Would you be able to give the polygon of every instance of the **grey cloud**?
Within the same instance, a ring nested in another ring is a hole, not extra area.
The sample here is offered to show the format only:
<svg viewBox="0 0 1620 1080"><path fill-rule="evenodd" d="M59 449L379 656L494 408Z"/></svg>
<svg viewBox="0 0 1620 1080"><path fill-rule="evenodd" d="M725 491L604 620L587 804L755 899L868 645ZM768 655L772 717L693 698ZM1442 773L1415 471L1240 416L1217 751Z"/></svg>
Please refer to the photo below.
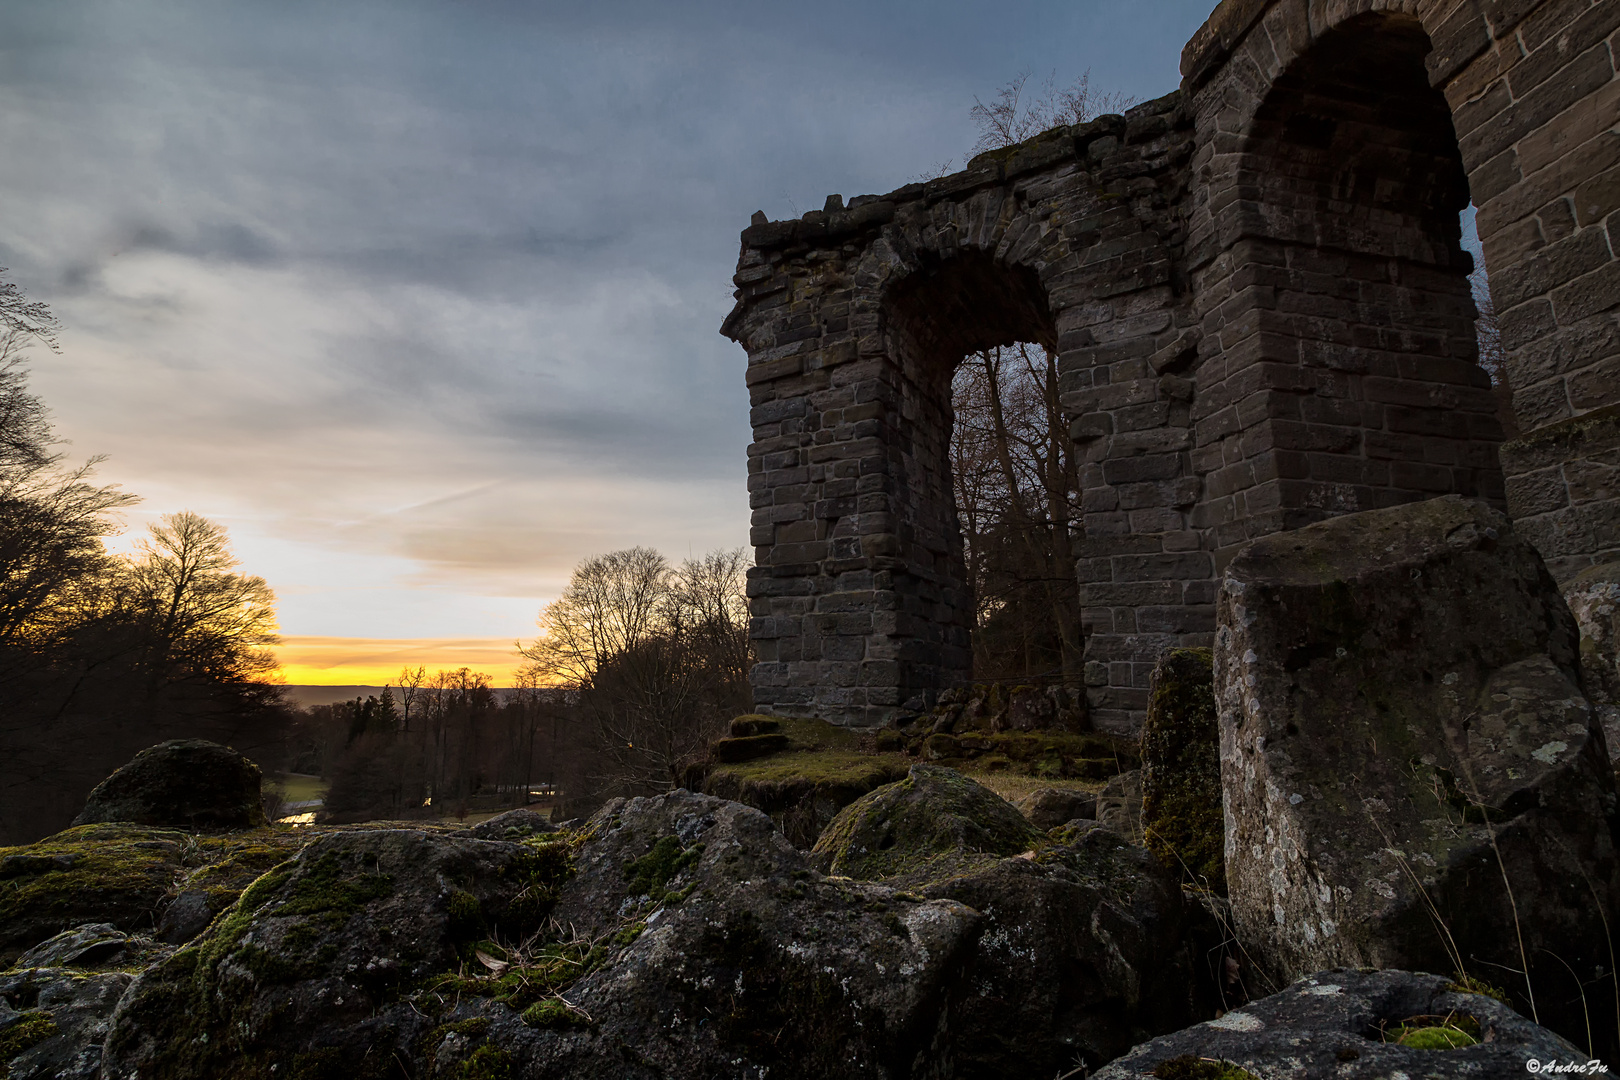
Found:
<svg viewBox="0 0 1620 1080"><path fill-rule="evenodd" d="M78 452L112 451L108 475L133 487L241 509L243 527L343 550L403 554L442 587L518 589L525 574L551 582L593 544L746 536L743 448L748 436L742 353L715 332L728 309L738 233L756 208L777 217L820 206L825 194L884 192L973 142L967 107L1023 68L1070 77L1089 64L1095 83L1148 97L1174 87L1179 50L1213 0L1011 0L993 10L962 0L772 6L752 0L610 0L589 4L495 0L287 0L274 4L193 0L59 0L0 9L0 263L69 322L65 355L39 367L41 383ZM544 486L564 476L583 488Z"/></svg>

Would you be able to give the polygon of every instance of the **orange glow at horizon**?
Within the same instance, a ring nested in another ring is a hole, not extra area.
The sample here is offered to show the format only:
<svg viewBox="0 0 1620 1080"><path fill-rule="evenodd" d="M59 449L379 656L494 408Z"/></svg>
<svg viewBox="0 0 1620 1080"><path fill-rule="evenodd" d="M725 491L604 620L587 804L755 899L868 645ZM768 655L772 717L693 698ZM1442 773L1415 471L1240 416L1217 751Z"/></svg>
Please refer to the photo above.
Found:
<svg viewBox="0 0 1620 1080"><path fill-rule="evenodd" d="M401 668L424 666L430 675L441 669L454 670L464 667L489 675L495 687L514 686L517 671L526 663L518 654L513 640L496 638L388 639L288 635L275 650L285 682L290 685L332 686L351 685L398 685Z"/></svg>

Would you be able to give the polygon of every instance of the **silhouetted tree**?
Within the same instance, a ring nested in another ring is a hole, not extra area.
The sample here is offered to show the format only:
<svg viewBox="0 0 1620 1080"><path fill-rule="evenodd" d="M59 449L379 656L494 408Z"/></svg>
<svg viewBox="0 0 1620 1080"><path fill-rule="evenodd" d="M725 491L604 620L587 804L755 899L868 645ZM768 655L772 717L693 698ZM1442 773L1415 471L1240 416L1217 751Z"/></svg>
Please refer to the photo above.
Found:
<svg viewBox="0 0 1620 1080"><path fill-rule="evenodd" d="M656 550L633 548L587 559L576 567L561 597L540 614L541 636L521 651L532 663L528 673L536 680L579 691L580 709L594 729L599 760L596 777L604 790L633 792L665 790L676 785L685 763L701 754L731 716L750 707L747 672L750 664L744 584L746 564L742 551L720 551L673 568Z"/></svg>

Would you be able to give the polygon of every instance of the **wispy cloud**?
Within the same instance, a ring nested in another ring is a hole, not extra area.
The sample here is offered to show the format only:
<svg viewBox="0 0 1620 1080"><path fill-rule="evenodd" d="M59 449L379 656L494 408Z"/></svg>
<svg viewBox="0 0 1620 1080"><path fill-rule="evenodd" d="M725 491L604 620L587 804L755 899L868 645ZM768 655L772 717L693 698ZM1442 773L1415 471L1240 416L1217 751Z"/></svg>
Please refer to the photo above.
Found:
<svg viewBox="0 0 1620 1080"><path fill-rule="evenodd" d="M1208 0L1017 3L991 17L973 3L825 4L814 11L738 3L511 4L502 0L258 4L185 0L61 0L0 10L0 261L67 322L64 356L39 363L37 380L75 454L110 453L104 475L146 496L131 524L185 506L227 522L248 567L276 585L289 632L407 637L521 635L579 558L614 547L650 543L675 556L746 542L744 357L715 332L729 306L737 231L757 207L777 217L819 206L825 194L882 191L972 143L966 106L1021 68L1093 68L1093 82L1148 97L1174 87L1180 46L1207 14Z"/></svg>

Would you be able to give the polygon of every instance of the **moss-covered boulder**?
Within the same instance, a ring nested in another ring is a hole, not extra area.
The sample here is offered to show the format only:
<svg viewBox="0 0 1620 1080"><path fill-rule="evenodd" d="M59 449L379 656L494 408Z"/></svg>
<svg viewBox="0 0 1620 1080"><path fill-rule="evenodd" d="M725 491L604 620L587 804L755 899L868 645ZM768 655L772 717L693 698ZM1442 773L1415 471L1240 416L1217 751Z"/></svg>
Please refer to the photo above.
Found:
<svg viewBox="0 0 1620 1080"><path fill-rule="evenodd" d="M1078 819L1096 819L1097 793L1067 788L1040 788L1018 799L1014 804L1037 829L1048 830Z"/></svg>
<svg viewBox="0 0 1620 1080"><path fill-rule="evenodd" d="M32 967L0 973L0 1076L10 1080L100 1080L102 1047L109 1018L136 975L124 970L87 970L71 967Z"/></svg>
<svg viewBox="0 0 1620 1080"><path fill-rule="evenodd" d="M126 932L152 927L174 887L187 871L187 837L180 832L117 824L77 826L31 845L0 850L0 965L11 965L23 951L71 927L86 923L106 922Z"/></svg>
<svg viewBox="0 0 1620 1080"><path fill-rule="evenodd" d="M1224 857L1224 828L1219 749L1219 729L1214 694L1213 653L1208 649L1175 649L1162 654L1151 676L1149 705L1141 734L1142 829L1147 846L1192 884L1225 892Z"/></svg>
<svg viewBox="0 0 1620 1080"><path fill-rule="evenodd" d="M121 1001L105 1044L107 1075L176 1078L233 1077L260 1080L314 1073L324 1060L343 1061L355 1076L384 1076L395 1053L408 1062L418 1054L417 1043L430 1026L421 1011L402 1000L406 992L473 959L477 942L491 935L517 941L539 929L568 873L572 852L564 840L548 845L473 840L418 830L375 829L335 832L316 838L292 860L258 878L197 942L143 972Z"/></svg>
<svg viewBox="0 0 1620 1080"><path fill-rule="evenodd" d="M1483 504L1450 497L1340 517L1251 542L1228 566L1218 595L1216 671L1224 794L1228 815L1227 879L1239 938L1288 977L1337 965L1496 973L1519 1006L1565 1036L1585 1042L1589 1019L1599 1056L1620 1054L1614 1013L1581 1006L1590 986L1611 984L1610 932L1620 892L1620 808L1601 730L1580 689L1576 622L1539 555L1504 516Z"/></svg>
<svg viewBox="0 0 1620 1080"><path fill-rule="evenodd" d="M915 764L904 780L881 787L849 805L831 822L813 848L833 874L865 880L900 879L915 882L945 877L986 862L1032 849L1045 838L1011 803L952 769Z"/></svg>
<svg viewBox="0 0 1620 1080"><path fill-rule="evenodd" d="M739 760L711 760L688 769L683 781L689 789L743 803L767 813L793 844L808 850L837 813L864 794L904 776L908 766L903 756L863 748L858 734L820 720L747 715L732 721L730 743L760 746L766 739L774 749L741 755Z"/></svg>
<svg viewBox="0 0 1620 1080"><path fill-rule="evenodd" d="M259 827L267 824L262 805L260 769L251 761L231 748L200 739L166 741L142 751L93 789L74 825L108 822L128 822L141 825L198 830L227 830Z"/></svg>
<svg viewBox="0 0 1620 1080"><path fill-rule="evenodd" d="M1464 991L1447 977L1397 970L1382 971L1341 969L1318 972L1214 1020L1145 1042L1092 1076L1097 1080L1142 1080L1149 1077L1177 1080L1247 1080L1330 1077L1345 1080L1386 1080L1395 1076L1447 1080L1530 1075L1543 1063L1585 1066L1591 1056L1493 998Z"/></svg>

